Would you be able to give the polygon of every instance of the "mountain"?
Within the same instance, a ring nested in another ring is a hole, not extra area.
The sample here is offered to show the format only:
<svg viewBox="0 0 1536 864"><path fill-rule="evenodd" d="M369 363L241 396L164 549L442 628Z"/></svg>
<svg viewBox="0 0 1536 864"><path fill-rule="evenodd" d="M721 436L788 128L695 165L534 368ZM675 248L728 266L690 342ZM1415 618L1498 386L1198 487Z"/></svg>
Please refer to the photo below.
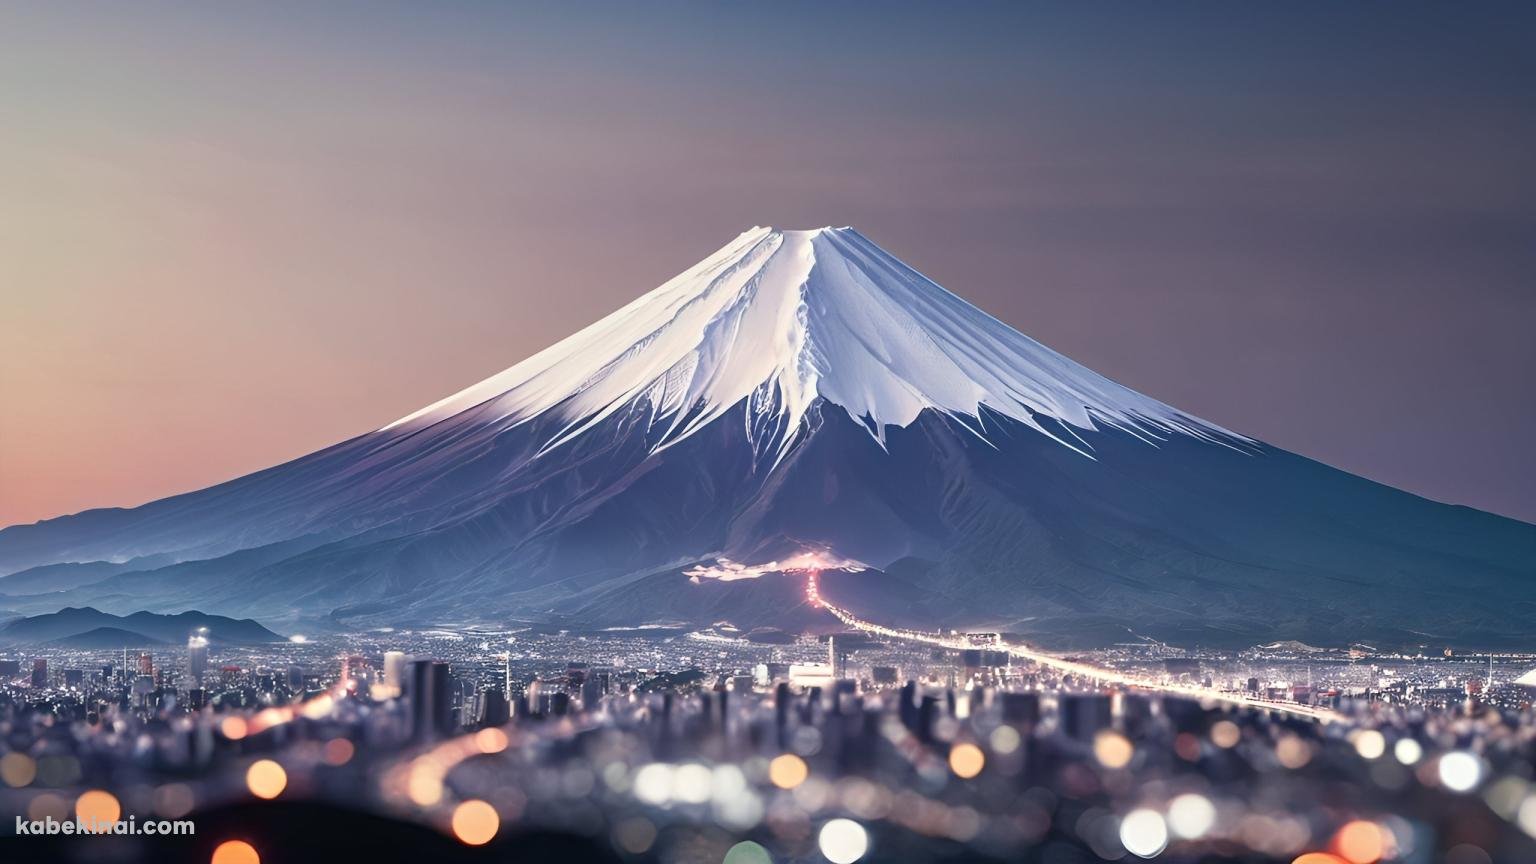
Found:
<svg viewBox="0 0 1536 864"><path fill-rule="evenodd" d="M331 625L530 622L592 628L730 622L741 628L826 629L839 626L806 602L804 571L819 570L823 596L883 623L1001 629L1058 645L1142 637L1238 647L1267 641L1526 644L1536 603L1536 526L1419 498L1331 468L1204 421L1113 382L984 314L847 228L799 232L757 228L606 318L499 374L375 431L257 474L128 510L97 510L0 532L0 605L34 613L84 601L111 610L189 608ZM46 594L8 592L7 584L37 585L39 568L68 562L131 564L96 581Z"/></svg>
<svg viewBox="0 0 1536 864"><path fill-rule="evenodd" d="M141 634L115 627L100 627L84 632L49 641L46 645L78 650L110 650L123 648L170 647L170 643Z"/></svg>
<svg viewBox="0 0 1536 864"><path fill-rule="evenodd" d="M124 617L89 608L67 607L57 612L13 620L0 627L0 643L81 643L76 647L109 647L136 646L155 643L174 644L184 643L195 630L206 629L209 642L229 644L259 644L281 642L286 639L251 619L240 620L193 611L170 615L140 611ZM85 643L122 638L124 633L136 641L98 645Z"/></svg>

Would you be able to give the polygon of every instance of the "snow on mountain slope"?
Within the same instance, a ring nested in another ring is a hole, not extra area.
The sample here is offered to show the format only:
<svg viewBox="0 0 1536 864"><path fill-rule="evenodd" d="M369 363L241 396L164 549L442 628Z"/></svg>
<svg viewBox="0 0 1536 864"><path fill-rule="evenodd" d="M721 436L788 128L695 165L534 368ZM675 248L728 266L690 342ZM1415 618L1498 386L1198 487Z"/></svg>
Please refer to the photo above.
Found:
<svg viewBox="0 0 1536 864"><path fill-rule="evenodd" d="M928 407L955 418L984 438L983 406L1088 455L1083 440L1037 423L1040 414L1081 430L1110 425L1148 439L1180 433L1218 442L1241 442L1243 438L1121 386L1034 341L931 282L850 228L793 231L753 228L676 278L545 351L448 398L392 423L384 430L421 428L488 402L498 422L514 425L553 411L569 422L548 444L557 447L636 402L648 405L657 450L672 446L747 399L749 433L777 462L801 433L807 410L819 397L839 406L883 443L887 426L906 427Z"/></svg>

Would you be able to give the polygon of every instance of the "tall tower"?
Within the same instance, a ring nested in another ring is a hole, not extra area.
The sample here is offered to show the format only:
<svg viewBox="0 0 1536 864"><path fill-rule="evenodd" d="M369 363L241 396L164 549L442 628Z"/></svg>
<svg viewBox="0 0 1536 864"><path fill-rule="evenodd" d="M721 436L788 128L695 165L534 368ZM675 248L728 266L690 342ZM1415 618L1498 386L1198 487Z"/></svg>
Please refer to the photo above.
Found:
<svg viewBox="0 0 1536 864"><path fill-rule="evenodd" d="M198 628L188 638L188 669L196 687L201 687L207 667L208 653L207 628Z"/></svg>

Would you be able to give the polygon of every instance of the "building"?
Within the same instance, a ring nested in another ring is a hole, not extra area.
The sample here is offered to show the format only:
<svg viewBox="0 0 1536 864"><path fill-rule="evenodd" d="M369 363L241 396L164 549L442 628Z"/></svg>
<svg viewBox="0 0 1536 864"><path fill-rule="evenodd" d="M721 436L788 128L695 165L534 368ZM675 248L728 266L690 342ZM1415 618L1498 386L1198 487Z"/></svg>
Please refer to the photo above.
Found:
<svg viewBox="0 0 1536 864"><path fill-rule="evenodd" d="M410 702L411 738L417 741L428 741L452 733L452 719L451 678L449 665L445 662L430 660L415 660L409 664L409 680L406 690L406 695Z"/></svg>
<svg viewBox="0 0 1536 864"><path fill-rule="evenodd" d="M34 660L31 676L31 686L38 688L46 687L48 678L47 660L44 658L38 658Z"/></svg>
<svg viewBox="0 0 1536 864"><path fill-rule="evenodd" d="M206 628L199 628L188 638L188 670L195 687L201 687L208 663L208 641Z"/></svg>

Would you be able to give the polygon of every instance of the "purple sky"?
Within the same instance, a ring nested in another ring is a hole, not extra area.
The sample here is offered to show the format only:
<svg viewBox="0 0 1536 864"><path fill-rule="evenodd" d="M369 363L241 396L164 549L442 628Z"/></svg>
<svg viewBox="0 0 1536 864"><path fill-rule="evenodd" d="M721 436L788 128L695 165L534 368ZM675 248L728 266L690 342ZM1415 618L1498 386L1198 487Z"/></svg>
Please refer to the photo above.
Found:
<svg viewBox="0 0 1536 864"><path fill-rule="evenodd" d="M1536 521L1536 127L1536 16L1529 5L1155 5L644 4L563 6L330 4L135 7L39 3L0 7L0 525L143 501L225 480L374 428L507 366L647 290L754 224L800 227L851 224L946 287L1100 372L1229 428L1419 494Z"/></svg>

